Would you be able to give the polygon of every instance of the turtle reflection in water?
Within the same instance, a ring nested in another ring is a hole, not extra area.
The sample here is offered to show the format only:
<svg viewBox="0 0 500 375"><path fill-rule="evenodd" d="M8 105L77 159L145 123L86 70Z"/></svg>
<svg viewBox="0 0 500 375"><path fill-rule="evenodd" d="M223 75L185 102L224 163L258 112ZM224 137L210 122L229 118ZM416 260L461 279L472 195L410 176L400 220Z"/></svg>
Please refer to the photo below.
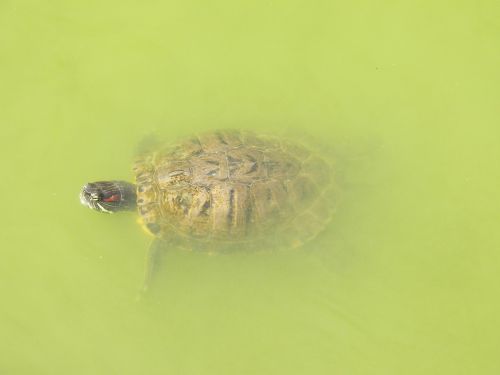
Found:
<svg viewBox="0 0 500 375"><path fill-rule="evenodd" d="M156 237L149 249L144 288L148 287L159 253L164 248L180 248L214 252L235 249L251 249L273 244L297 247L316 236L326 225L331 217L336 198L330 161L304 146L281 138L263 136L241 131L216 131L199 135L173 145L160 143L143 148L137 156L134 164L135 184L117 180L93 182L85 185L80 194L81 203L96 211L108 213L131 210L137 210L143 225L147 231Z"/></svg>

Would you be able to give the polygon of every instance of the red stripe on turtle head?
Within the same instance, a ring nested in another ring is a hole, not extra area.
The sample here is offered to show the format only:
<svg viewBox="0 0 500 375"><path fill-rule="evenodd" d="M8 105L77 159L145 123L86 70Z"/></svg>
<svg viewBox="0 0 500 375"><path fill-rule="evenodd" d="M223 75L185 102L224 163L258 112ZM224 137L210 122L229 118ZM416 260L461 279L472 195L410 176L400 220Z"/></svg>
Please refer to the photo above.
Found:
<svg viewBox="0 0 500 375"><path fill-rule="evenodd" d="M115 194L111 196L103 199L104 202L116 202L120 200L121 199L120 194Z"/></svg>

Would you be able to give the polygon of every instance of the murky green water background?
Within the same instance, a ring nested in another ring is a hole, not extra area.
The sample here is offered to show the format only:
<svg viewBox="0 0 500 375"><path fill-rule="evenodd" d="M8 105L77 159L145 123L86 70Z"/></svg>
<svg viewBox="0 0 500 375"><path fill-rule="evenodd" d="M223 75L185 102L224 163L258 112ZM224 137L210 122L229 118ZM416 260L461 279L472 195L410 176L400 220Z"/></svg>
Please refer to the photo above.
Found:
<svg viewBox="0 0 500 375"><path fill-rule="evenodd" d="M0 1L0 109L2 170L2 198L0 284L0 374L482 374L500 374L499 345L500 200L499 131L500 38L498 1L430 1L412 2L264 1L67 2L11 1ZM145 301L134 300L142 279L144 253L150 240L135 223L135 215L100 215L81 207L78 200L79 187L88 180L131 177L130 160L136 141L156 128L174 138L200 130L234 126L258 131L308 133L336 151L343 194L337 215L327 231L301 251L210 256L169 251L154 291Z"/></svg>

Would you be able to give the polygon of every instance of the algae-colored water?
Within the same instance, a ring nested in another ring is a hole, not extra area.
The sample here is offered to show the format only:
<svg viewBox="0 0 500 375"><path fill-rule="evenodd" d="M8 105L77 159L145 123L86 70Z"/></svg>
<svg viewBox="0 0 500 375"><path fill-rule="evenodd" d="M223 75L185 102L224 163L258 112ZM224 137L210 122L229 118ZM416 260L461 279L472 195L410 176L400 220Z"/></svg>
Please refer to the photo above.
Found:
<svg viewBox="0 0 500 375"><path fill-rule="evenodd" d="M498 374L500 266L499 132L500 38L498 1L407 1L189 1L139 2L1 1L0 6L0 112L3 198L0 245L0 374L288 374L399 374ZM300 251L210 256L168 250L153 292L146 299L135 300L142 279L144 255L150 240L136 224L134 214L100 215L79 205L78 192L85 181L108 178L131 179L130 162L136 142L155 129L173 138L203 130L228 127L311 136L338 154L337 166L342 196L335 218L326 231Z"/></svg>

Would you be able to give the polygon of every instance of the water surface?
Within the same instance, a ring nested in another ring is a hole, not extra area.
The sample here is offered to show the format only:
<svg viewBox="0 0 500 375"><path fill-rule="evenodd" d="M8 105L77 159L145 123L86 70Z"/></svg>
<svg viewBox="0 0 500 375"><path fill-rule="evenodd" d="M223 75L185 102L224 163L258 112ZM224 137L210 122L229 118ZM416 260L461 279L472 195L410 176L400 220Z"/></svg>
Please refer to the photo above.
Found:
<svg viewBox="0 0 500 375"><path fill-rule="evenodd" d="M0 273L1 308L0 313L0 374L9 374L451 374L498 374L500 236L499 167L499 8L497 2L427 1L410 4L401 2L275 1L232 2L223 0L208 2L190 0L182 2L69 2L5 1L0 4L0 103L3 206ZM137 225L135 214L99 215L79 205L78 190L86 181L106 178L131 179L131 159L137 140L157 129L173 139L199 131L229 127L279 133L308 134L336 153L342 196L336 216L327 230L300 251L214 256L168 251L154 290L146 300L135 301L142 278L144 256L150 240Z"/></svg>

